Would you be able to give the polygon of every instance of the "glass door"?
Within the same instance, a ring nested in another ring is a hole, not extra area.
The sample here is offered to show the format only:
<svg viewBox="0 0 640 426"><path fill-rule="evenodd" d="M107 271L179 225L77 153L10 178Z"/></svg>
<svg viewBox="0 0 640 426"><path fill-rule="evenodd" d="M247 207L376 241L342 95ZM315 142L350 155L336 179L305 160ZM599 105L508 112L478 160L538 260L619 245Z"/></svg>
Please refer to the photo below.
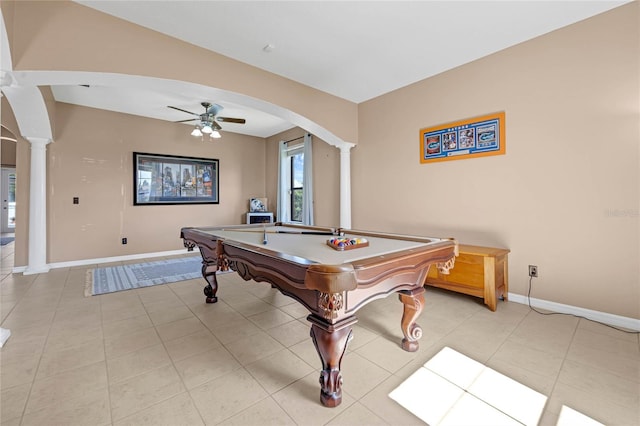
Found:
<svg viewBox="0 0 640 426"><path fill-rule="evenodd" d="M1 219L1 233L14 233L15 229L16 213L15 215L16 193L16 173L15 168L2 168L1 185L1 198L2 202Z"/></svg>

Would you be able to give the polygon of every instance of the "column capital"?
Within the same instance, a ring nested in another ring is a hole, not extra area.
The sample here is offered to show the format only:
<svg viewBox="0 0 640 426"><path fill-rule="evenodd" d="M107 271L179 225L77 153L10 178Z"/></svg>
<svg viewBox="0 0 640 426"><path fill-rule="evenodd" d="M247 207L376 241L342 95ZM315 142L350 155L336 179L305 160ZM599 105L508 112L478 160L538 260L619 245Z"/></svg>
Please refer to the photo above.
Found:
<svg viewBox="0 0 640 426"><path fill-rule="evenodd" d="M28 141L29 141L32 146L43 146L43 147L52 142L51 138L46 138L30 136L22 136Z"/></svg>
<svg viewBox="0 0 640 426"><path fill-rule="evenodd" d="M340 149L341 153L349 152L356 144L343 141L339 146L336 146Z"/></svg>

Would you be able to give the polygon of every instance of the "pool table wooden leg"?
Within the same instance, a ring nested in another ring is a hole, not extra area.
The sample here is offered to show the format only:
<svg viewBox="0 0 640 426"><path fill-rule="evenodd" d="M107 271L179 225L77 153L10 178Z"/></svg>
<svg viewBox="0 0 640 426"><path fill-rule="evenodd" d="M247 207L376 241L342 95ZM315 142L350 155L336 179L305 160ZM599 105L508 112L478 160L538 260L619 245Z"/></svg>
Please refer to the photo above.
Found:
<svg viewBox="0 0 640 426"><path fill-rule="evenodd" d="M419 346L418 339L422 338L422 328L415 322L421 313L425 304L424 296L425 290L423 286L410 290L403 290L399 292L399 297L404 306L404 310L401 325L402 330L405 337L402 341L402 348L407 351L414 352L418 350Z"/></svg>
<svg viewBox="0 0 640 426"><path fill-rule="evenodd" d="M354 316L341 321L336 324L331 324L320 318L314 315L310 315L307 319L312 323L310 334L317 351L321 359L323 367L320 376L320 380L321 389L320 400L323 405L327 407L335 407L341 404L342 397L342 377L340 369L342 359L346 351L347 345L352 338L352 325L358 321Z"/></svg>
<svg viewBox="0 0 640 426"><path fill-rule="evenodd" d="M202 270L202 274L205 279L208 283L208 285L204 287L203 291L206 297L206 303L216 303L218 299L216 295L218 289L218 285L216 275L217 265L209 265L203 262Z"/></svg>

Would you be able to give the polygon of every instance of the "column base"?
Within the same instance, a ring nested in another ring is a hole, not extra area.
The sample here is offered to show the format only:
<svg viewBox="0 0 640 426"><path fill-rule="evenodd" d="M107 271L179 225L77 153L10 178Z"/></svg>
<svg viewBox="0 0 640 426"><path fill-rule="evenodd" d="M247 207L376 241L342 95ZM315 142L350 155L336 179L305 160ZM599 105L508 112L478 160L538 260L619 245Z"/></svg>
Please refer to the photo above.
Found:
<svg viewBox="0 0 640 426"><path fill-rule="evenodd" d="M47 264L42 266L38 266L34 267L29 266L23 271L23 275L30 275L49 272L50 268Z"/></svg>

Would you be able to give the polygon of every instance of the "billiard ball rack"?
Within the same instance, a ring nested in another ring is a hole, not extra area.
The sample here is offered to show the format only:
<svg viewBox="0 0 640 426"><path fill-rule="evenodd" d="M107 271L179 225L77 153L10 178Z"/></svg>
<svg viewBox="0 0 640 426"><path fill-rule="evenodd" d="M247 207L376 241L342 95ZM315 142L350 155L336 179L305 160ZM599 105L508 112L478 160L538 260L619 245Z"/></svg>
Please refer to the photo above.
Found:
<svg viewBox="0 0 640 426"><path fill-rule="evenodd" d="M332 238L326 241L327 245L335 250L341 251L348 250L365 247L369 246L369 241L363 238L357 238L340 237L336 238Z"/></svg>

